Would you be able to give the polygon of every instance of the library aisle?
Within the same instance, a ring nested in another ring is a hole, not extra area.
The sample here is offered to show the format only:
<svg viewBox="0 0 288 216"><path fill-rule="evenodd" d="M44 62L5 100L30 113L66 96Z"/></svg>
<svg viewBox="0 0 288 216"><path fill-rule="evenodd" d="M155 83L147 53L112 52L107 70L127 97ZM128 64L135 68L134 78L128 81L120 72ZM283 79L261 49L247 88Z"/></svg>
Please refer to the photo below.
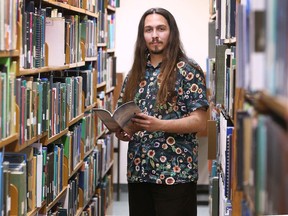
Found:
<svg viewBox="0 0 288 216"><path fill-rule="evenodd" d="M128 194L127 192L124 192L120 193L120 200L118 201L117 202L116 195L114 196L114 200L109 207L108 207L106 216L127 216L129 215L128 202ZM207 205L198 205L198 208L197 208L199 216L209 216L209 206Z"/></svg>

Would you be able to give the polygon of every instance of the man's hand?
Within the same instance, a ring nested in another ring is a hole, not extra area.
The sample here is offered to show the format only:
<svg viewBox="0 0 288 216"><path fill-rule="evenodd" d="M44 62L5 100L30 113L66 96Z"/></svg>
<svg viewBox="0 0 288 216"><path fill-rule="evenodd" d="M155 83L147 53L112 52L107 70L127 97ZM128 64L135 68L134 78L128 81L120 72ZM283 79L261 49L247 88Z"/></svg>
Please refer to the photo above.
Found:
<svg viewBox="0 0 288 216"><path fill-rule="evenodd" d="M163 121L155 117L147 115L143 113L137 113L134 118L132 118L133 125L134 124L139 128L143 129L141 130L147 130L145 131L152 132L157 131L161 129L161 125L163 122Z"/></svg>
<svg viewBox="0 0 288 216"><path fill-rule="evenodd" d="M123 141L130 141L131 139L131 135L127 133L121 129L121 130L116 131L115 135L116 135L117 138Z"/></svg>

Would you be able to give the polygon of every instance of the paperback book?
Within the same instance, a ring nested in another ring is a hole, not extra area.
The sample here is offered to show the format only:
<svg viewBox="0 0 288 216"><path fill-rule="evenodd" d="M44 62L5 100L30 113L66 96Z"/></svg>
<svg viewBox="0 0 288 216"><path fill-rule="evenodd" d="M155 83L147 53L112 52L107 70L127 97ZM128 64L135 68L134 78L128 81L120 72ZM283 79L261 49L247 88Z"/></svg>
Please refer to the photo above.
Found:
<svg viewBox="0 0 288 216"><path fill-rule="evenodd" d="M135 126L131 120L136 114L141 112L141 109L133 102L135 101L130 101L126 103L125 103L120 106L112 113L109 111L105 109L101 108L95 108L93 109L97 115L110 132L115 132L121 129L128 133L133 133L139 130Z"/></svg>

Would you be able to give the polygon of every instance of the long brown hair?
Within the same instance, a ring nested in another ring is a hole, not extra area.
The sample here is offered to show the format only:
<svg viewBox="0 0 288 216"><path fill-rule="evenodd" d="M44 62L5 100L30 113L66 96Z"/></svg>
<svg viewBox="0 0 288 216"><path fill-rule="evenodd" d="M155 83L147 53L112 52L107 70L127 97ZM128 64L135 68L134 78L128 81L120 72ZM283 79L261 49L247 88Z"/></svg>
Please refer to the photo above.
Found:
<svg viewBox="0 0 288 216"><path fill-rule="evenodd" d="M160 85L160 88L158 92L157 99L157 103L165 103L167 99L168 94L174 92L176 75L175 70L177 62L180 58L189 60L188 59L184 52L183 46L181 41L178 27L175 19L171 13L165 9L161 8L151 8L144 13L140 20L138 27L138 32L137 39L135 44L134 59L131 70L129 71L128 78L125 90L123 97L123 102L133 100L138 85L143 79L145 75L145 71L147 62L147 49L144 36L144 28L145 18L149 15L155 13L161 15L166 19L168 24L170 28L170 33L166 49L165 49L161 65L161 83L165 83L164 85Z"/></svg>

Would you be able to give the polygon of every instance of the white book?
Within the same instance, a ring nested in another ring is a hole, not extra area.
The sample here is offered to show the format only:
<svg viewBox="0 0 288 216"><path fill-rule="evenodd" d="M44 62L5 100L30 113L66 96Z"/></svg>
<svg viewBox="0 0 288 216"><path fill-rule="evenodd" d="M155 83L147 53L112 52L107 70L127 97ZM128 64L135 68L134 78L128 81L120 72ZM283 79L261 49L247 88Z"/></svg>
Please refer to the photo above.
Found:
<svg viewBox="0 0 288 216"><path fill-rule="evenodd" d="M250 81L250 90L254 91L261 90L266 88L265 83L265 76L266 58L265 56L266 42L265 17L265 1L263 0L251 1L250 36L250 45L251 49L250 58L250 72L251 76Z"/></svg>
<svg viewBox="0 0 288 216"><path fill-rule="evenodd" d="M43 166L43 161L42 148L42 144L40 143L35 143L31 145L38 150L37 154L36 171L36 207L41 207L42 205L42 190L43 186L42 184Z"/></svg>
<svg viewBox="0 0 288 216"><path fill-rule="evenodd" d="M0 1L0 50L4 50L5 46L3 45L5 45L5 41L4 37L5 31L4 32L5 27L3 26L5 26L4 19L5 13L4 6L4 2L7 2L5 1Z"/></svg>
<svg viewBox="0 0 288 216"><path fill-rule="evenodd" d="M45 34L45 42L47 43L48 47L48 66L63 66L65 63L65 19L61 17L52 17L54 18L47 17L46 19Z"/></svg>
<svg viewBox="0 0 288 216"><path fill-rule="evenodd" d="M227 17L226 10L226 3L227 5L226 1L228 0L222 0L221 3L221 26L220 39L225 39L226 37L226 15Z"/></svg>

